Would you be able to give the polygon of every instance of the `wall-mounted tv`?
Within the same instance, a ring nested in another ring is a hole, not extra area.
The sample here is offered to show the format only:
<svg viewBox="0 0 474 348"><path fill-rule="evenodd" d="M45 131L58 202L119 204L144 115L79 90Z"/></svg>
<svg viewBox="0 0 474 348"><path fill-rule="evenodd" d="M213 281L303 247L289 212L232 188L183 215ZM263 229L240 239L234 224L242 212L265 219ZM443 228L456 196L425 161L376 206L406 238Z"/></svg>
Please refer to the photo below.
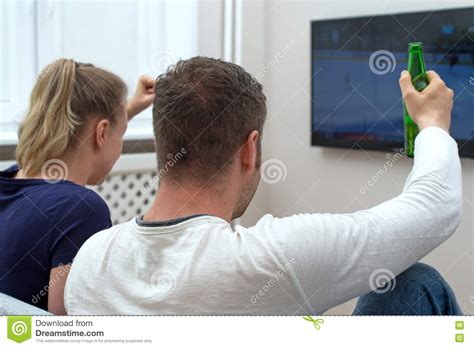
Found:
<svg viewBox="0 0 474 348"><path fill-rule="evenodd" d="M400 72L407 67L407 48L409 42L423 41L426 69L435 70L456 93L452 115L451 133L458 143L461 156L474 158L474 7L458 9L315 21L311 21L312 113L312 145L393 151L401 150L404 140L402 99L398 83Z"/></svg>

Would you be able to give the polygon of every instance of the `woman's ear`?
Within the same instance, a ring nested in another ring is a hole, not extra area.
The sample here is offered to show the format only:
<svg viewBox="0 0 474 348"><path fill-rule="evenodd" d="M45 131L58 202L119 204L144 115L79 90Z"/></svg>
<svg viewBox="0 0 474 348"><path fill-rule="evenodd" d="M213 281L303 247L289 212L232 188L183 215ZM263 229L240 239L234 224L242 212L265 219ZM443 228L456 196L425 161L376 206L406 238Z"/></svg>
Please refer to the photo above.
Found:
<svg viewBox="0 0 474 348"><path fill-rule="evenodd" d="M110 122L106 119L102 119L96 124L95 131L95 146L99 148L97 149L102 149L106 141L108 136L109 130L111 126Z"/></svg>
<svg viewBox="0 0 474 348"><path fill-rule="evenodd" d="M259 133L256 129L249 134L249 135L242 149L241 155L241 159L243 166L243 170L250 173L253 173L257 166L258 156L258 149Z"/></svg>

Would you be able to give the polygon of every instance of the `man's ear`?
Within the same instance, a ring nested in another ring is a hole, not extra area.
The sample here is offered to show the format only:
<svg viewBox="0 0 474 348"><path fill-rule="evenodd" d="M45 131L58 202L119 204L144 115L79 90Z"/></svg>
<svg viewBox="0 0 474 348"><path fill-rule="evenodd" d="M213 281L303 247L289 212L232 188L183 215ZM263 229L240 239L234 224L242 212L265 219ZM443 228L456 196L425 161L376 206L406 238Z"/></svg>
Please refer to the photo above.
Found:
<svg viewBox="0 0 474 348"><path fill-rule="evenodd" d="M242 149L241 154L241 161L243 166L243 170L247 172L252 172L256 169L258 157L258 149L259 133L257 130L253 130L249 135Z"/></svg>
<svg viewBox="0 0 474 348"><path fill-rule="evenodd" d="M102 119L96 124L95 131L95 145L98 149L102 149L108 136L109 130L111 126L110 122L106 119Z"/></svg>

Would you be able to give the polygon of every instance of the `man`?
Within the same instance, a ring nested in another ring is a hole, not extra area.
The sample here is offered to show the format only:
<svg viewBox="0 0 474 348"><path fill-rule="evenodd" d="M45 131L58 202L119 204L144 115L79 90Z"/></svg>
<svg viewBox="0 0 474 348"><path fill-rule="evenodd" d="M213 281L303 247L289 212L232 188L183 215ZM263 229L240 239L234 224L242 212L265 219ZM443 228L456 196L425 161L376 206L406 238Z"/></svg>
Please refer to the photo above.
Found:
<svg viewBox="0 0 474 348"><path fill-rule="evenodd" d="M422 93L416 92L406 71L401 75L400 84L408 109L421 130L417 139L414 165L401 195L371 209L350 214L304 214L281 218L265 215L254 227L232 229L230 222L244 213L256 190L259 180L262 131L266 114L266 101L261 85L239 66L211 58L195 57L178 63L156 80L153 121L160 179L158 192L152 207L145 215L103 231L90 238L80 250L73 264L65 290L65 304L69 314L296 314L319 313L383 285L376 277L381 272L397 275L409 268L448 238L459 224L461 212L461 171L456 142L448 135L453 94L435 72L429 72L430 85ZM382 307L384 313L454 314L460 311L450 288L434 269L418 264L395 279L386 300L376 292L361 298L356 314L376 313ZM404 298L413 298L412 303L402 303Z"/></svg>

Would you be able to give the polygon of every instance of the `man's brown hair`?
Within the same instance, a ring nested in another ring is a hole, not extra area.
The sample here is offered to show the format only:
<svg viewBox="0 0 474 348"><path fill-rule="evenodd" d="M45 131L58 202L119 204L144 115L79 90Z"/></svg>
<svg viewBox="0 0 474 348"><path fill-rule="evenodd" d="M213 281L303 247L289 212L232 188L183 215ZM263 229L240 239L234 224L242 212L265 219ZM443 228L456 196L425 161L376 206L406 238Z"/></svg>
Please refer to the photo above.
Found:
<svg viewBox="0 0 474 348"><path fill-rule="evenodd" d="M153 123L159 171L166 169L173 177L190 176L199 179L208 180L222 173L232 163L234 156L241 148L251 131L258 130L261 134L266 115L266 98L263 93L261 84L241 67L235 64L207 57L195 57L187 60L181 60L157 78L155 89L155 97L153 109ZM170 168L166 163L175 156L180 153L179 160Z"/></svg>

